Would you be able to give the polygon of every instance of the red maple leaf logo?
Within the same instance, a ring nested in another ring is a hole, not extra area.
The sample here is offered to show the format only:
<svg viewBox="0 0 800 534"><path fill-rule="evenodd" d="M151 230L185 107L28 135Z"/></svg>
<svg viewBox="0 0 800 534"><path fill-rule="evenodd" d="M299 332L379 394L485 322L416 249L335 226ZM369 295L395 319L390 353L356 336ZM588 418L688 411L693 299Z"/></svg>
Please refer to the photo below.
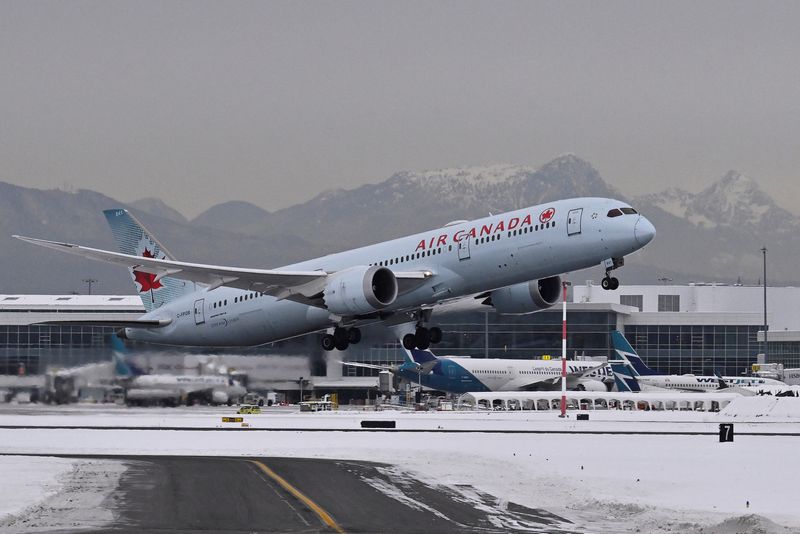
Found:
<svg viewBox="0 0 800 534"><path fill-rule="evenodd" d="M139 283L141 287L139 291L141 292L145 292L157 289L163 287L159 280L156 280L156 275L154 274L142 272L134 270L133 273L135 278L135 282ZM142 255L142 256L148 258L154 258L154 255L146 247Z"/></svg>
<svg viewBox="0 0 800 534"><path fill-rule="evenodd" d="M539 221L542 223L546 223L552 219L555 214L555 209L551 207L546 209L541 213L539 217Z"/></svg>

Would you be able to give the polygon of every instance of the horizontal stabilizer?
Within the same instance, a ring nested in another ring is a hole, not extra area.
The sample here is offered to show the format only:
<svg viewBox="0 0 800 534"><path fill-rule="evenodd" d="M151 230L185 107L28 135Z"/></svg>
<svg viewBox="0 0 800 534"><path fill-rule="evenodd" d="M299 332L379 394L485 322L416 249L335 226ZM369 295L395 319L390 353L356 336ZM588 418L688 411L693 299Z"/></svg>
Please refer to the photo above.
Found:
<svg viewBox="0 0 800 534"><path fill-rule="evenodd" d="M171 324L172 319L135 320L124 320L110 319L106 320L100 319L92 319L88 320L61 320L41 321L32 324L43 325L78 326L102 326L122 328L162 328Z"/></svg>

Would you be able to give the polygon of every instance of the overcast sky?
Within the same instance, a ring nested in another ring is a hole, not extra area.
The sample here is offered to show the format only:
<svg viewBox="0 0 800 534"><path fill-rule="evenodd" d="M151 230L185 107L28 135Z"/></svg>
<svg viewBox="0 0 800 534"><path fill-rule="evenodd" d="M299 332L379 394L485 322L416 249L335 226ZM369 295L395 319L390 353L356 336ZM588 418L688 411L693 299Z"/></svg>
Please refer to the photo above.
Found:
<svg viewBox="0 0 800 534"><path fill-rule="evenodd" d="M306 200L322 190L386 180L393 172L502 162L541 165L560 154L571 151L592 162L610 183L632 195L677 185L696 191L734 168L754 178L785 206L799 213L800 111L800 2L266 2L0 2L0 181L47 189L68 185L94 189L124 201L155 195L189 216L225 200L247 200L270 210Z"/></svg>

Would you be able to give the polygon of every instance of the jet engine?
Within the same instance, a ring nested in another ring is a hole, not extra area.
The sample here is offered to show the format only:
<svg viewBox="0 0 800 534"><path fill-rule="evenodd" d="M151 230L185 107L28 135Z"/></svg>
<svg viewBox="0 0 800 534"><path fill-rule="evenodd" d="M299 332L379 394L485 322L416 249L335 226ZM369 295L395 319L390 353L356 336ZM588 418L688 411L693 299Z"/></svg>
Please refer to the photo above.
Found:
<svg viewBox="0 0 800 534"><path fill-rule="evenodd" d="M227 392L219 390L213 390L211 397L212 404L224 404L229 402L229 397Z"/></svg>
<svg viewBox="0 0 800 534"><path fill-rule="evenodd" d="M329 275L324 292L324 301L327 308L332 312L338 315L360 315L374 312L392 304L398 296L398 284L394 273L386 267L372 266L357 266Z"/></svg>
<svg viewBox="0 0 800 534"><path fill-rule="evenodd" d="M494 290L483 304L492 305L500 314L518 315L527 314L549 308L558 302L562 289L560 275L548 278L530 281Z"/></svg>

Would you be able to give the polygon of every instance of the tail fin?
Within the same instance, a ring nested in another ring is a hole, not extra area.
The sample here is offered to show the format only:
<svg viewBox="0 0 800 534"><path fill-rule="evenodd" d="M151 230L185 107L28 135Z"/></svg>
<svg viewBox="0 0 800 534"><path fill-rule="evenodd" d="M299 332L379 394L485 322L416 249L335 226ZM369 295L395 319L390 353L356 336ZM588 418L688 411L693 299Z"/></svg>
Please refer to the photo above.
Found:
<svg viewBox="0 0 800 534"><path fill-rule="evenodd" d="M413 360L419 364L423 365L427 363L435 362L439 359L429 350L410 349L410 352Z"/></svg>
<svg viewBox="0 0 800 534"><path fill-rule="evenodd" d="M719 372L715 370L714 374L716 377L718 381L718 389L726 389L730 387Z"/></svg>
<svg viewBox="0 0 800 534"><path fill-rule="evenodd" d="M144 374L143 371L134 365L127 362L125 356L127 351L122 340L117 335L111 335L111 343L113 356L115 363L116 374L121 377L127 378Z"/></svg>
<svg viewBox="0 0 800 534"><path fill-rule="evenodd" d="M661 374L657 371L652 369L647 366L628 342L622 333L615 329L611 334L613 347L616 352L618 357L629 362L632 367L631 371L634 376L643 376Z"/></svg>
<svg viewBox="0 0 800 534"><path fill-rule="evenodd" d="M633 374L632 369L625 361L609 361L618 391L623 392L639 392L641 389L637 380Z"/></svg>
<svg viewBox="0 0 800 534"><path fill-rule="evenodd" d="M163 259L176 259L130 212L124 209L111 209L103 212L111 229L120 252L124 254ZM129 270L147 312L151 312L166 303L196 290L195 283L167 277L159 278L153 274L136 271L134 267Z"/></svg>

